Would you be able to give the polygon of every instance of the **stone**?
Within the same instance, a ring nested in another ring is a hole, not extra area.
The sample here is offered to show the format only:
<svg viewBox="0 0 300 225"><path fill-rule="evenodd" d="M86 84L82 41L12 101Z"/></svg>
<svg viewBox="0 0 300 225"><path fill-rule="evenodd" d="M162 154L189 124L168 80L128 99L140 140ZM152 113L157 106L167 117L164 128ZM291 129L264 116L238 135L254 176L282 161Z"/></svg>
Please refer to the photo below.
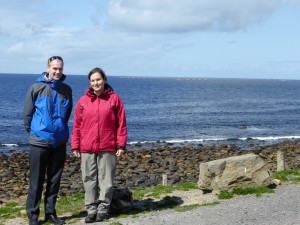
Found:
<svg viewBox="0 0 300 225"><path fill-rule="evenodd" d="M27 215L26 210L21 210L20 213L22 216L26 216Z"/></svg>
<svg viewBox="0 0 300 225"><path fill-rule="evenodd" d="M267 186L271 184L271 173L266 167L266 163L258 155L254 154L246 154L239 156L235 156L223 159L216 160L200 164L199 168L200 170L199 174L198 187L202 190L207 190L212 191L216 193L223 191L232 191L236 188L241 188L263 186Z"/></svg>
<svg viewBox="0 0 300 225"><path fill-rule="evenodd" d="M281 185L281 180L277 179L273 179L272 183L276 185L276 186Z"/></svg>

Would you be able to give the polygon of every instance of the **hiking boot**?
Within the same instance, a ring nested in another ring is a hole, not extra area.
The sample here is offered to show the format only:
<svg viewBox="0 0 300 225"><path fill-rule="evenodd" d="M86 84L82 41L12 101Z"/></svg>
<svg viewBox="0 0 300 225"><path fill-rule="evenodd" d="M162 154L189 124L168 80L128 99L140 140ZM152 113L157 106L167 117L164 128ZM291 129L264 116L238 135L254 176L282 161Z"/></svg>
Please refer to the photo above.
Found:
<svg viewBox="0 0 300 225"><path fill-rule="evenodd" d="M85 219L85 223L94 223L96 218L96 214L88 214L86 218Z"/></svg>
<svg viewBox="0 0 300 225"><path fill-rule="evenodd" d="M51 223L57 225L61 225L65 224L65 221L59 218L58 218L56 214L46 214L45 217L45 222L49 221Z"/></svg>
<svg viewBox="0 0 300 225"><path fill-rule="evenodd" d="M30 219L29 224L30 225L38 225L39 224L37 219Z"/></svg>
<svg viewBox="0 0 300 225"><path fill-rule="evenodd" d="M103 220L108 218L108 215L103 213L97 213L96 217L95 222L102 222Z"/></svg>

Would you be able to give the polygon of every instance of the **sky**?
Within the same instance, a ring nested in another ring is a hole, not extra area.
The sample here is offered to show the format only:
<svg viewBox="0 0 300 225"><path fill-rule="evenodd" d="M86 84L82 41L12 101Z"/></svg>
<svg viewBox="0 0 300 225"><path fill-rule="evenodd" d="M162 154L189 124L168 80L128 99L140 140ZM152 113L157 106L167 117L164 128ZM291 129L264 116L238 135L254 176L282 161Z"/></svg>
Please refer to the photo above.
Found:
<svg viewBox="0 0 300 225"><path fill-rule="evenodd" d="M50 56L58 55L64 58L65 65L64 73L68 75L86 75L95 67L101 67L107 75L128 76L167 77L236 78L293 79L300 79L300 0L50 0L0 0L0 73L28 73L39 74L46 70L47 60Z"/></svg>

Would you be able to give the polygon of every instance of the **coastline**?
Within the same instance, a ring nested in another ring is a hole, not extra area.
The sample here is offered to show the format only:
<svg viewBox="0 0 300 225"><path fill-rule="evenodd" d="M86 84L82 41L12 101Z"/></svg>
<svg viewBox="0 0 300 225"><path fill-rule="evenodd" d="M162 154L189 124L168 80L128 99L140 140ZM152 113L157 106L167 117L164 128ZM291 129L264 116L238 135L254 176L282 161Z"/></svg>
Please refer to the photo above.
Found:
<svg viewBox="0 0 300 225"><path fill-rule="evenodd" d="M274 145L286 142L300 141L300 135L291 135L289 136L277 136L259 137L221 138L194 139L176 139L168 140L146 141L132 141L127 143L127 150L134 151L145 150L154 150L158 147L168 146L179 147L189 146L197 147L201 146L204 147L226 145L235 145L241 149L239 150L252 150L262 148L266 146ZM29 152L29 143L0 143L0 153L9 154L19 151ZM70 143L67 143L67 153L71 153Z"/></svg>
<svg viewBox="0 0 300 225"><path fill-rule="evenodd" d="M190 145L180 146L174 146L171 144L157 145L153 144L149 150L140 145L135 146L138 150L128 150L126 154L118 160L117 173L116 172L115 186L120 187L148 187L157 185L162 183L162 175L167 173L168 179L168 185L174 185L186 182L198 182L199 170L200 163L233 156L254 152L259 155L268 163L268 167L272 172L276 171L276 155L278 150L284 151L285 155L285 163L286 169L300 169L300 140L286 141L280 143L246 151L235 145L230 144L226 144L214 146L194 146ZM19 151L8 155L0 153L0 201L5 201L27 195L29 166L28 161L28 153L23 151ZM68 154L61 182L61 186L59 194L63 196L79 192L83 192L83 187L81 179L80 160Z"/></svg>

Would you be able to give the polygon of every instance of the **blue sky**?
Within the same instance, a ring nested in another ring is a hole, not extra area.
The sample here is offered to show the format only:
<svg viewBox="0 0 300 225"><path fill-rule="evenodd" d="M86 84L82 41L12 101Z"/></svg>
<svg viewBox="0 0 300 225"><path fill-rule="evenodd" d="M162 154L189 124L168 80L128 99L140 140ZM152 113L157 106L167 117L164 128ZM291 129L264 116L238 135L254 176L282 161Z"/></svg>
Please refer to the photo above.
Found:
<svg viewBox="0 0 300 225"><path fill-rule="evenodd" d="M45 71L47 58L53 55L59 55L63 57L65 62L65 74L86 75L93 67L102 67L108 75L136 76L234 78L299 79L300 71L300 31L299 27L300 17L300 0L145 0L25 0L0 0L0 73L31 73L38 74Z"/></svg>

